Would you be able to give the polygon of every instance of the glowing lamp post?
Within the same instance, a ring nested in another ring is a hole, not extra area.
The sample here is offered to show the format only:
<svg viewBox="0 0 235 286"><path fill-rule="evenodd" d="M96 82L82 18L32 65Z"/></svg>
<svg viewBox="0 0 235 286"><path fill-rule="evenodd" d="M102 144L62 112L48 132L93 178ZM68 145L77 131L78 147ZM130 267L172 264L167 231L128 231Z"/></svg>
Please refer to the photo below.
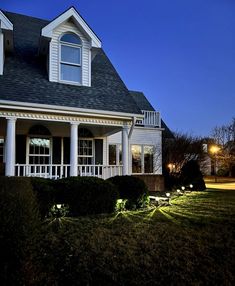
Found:
<svg viewBox="0 0 235 286"><path fill-rule="evenodd" d="M220 149L218 146L214 145L210 148L211 153L214 155L214 170L215 182L217 182L217 170L216 172L217 166L217 156L216 156Z"/></svg>

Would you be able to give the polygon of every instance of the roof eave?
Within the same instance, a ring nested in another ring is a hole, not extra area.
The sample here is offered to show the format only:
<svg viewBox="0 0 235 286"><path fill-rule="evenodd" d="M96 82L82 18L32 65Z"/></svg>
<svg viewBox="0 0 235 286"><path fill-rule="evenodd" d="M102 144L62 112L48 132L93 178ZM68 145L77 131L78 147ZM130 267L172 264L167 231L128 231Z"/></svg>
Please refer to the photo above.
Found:
<svg viewBox="0 0 235 286"><path fill-rule="evenodd" d="M67 20L72 17L75 21L75 22L91 40L91 45L92 47L101 48L102 45L100 40L97 36L82 17L81 16L74 7L70 7L70 8L53 20L41 30L41 36L49 38L51 38L53 33L53 30L61 24Z"/></svg>

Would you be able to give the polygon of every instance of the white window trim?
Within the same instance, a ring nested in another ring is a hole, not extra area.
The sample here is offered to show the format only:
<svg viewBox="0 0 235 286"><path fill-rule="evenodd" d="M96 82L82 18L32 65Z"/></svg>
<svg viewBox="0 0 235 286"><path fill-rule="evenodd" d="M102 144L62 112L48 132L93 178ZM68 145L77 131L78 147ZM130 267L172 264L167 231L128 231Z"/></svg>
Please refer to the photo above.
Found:
<svg viewBox="0 0 235 286"><path fill-rule="evenodd" d="M49 155L48 154L49 160L49 164L47 165L51 165L53 161L53 151L52 136L45 136L30 135L32 136L27 136L26 141L26 164L29 165L29 160L30 156L34 156L29 153L29 147L30 139L33 138L37 138L48 139L50 140L50 144ZM46 155L34 155L38 157L43 156L48 156ZM35 164L30 164L33 165ZM40 165L42 164L37 164Z"/></svg>
<svg viewBox="0 0 235 286"><path fill-rule="evenodd" d="M82 138L78 138L78 161L80 157L81 158L92 158L92 164L90 165L93 165L95 158L95 149L94 138L80 137ZM79 141L82 140L88 140L92 141L92 155L80 155L79 152Z"/></svg>
<svg viewBox="0 0 235 286"><path fill-rule="evenodd" d="M83 84L83 55L83 44L79 45L80 44L76 44L65 42L60 40L65 34L70 33L74 34L79 37L79 38L82 44L82 40L81 37L77 34L71 31L67 31L60 36L58 40L59 42L59 58L58 69L58 73L59 79L58 77L58 82L66 84L74 85L78 86L82 86ZM68 65L81 67L81 82L72 81L66 80L61 79L61 64L65 64ZM80 64L66 62L61 60L61 47L63 46L67 46L80 49Z"/></svg>
<svg viewBox="0 0 235 286"><path fill-rule="evenodd" d="M145 173L144 170L145 170L144 161L144 147L146 146L153 147L154 150L154 145L148 144L131 144L130 147L130 162L131 174L135 175L146 174L154 174L154 169L155 165L154 160L154 153L153 156L153 172L149 173ZM141 172L139 173L133 173L132 170L132 146L141 146Z"/></svg>

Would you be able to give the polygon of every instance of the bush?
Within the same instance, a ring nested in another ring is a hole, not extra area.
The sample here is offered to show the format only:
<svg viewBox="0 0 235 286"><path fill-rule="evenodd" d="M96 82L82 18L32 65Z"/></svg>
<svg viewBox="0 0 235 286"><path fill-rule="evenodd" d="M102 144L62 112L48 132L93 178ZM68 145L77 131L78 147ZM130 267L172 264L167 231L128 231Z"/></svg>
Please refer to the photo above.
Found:
<svg viewBox="0 0 235 286"><path fill-rule="evenodd" d="M118 195L117 190L114 185L109 182L103 180L95 177L70 177L57 181L57 185L60 196L60 203L69 204L70 215L75 216L82 215L97 214L106 213L110 213L114 212Z"/></svg>
<svg viewBox="0 0 235 286"><path fill-rule="evenodd" d="M180 177L180 181L182 185L187 186L191 184L193 185L193 190L200 191L202 191L206 189L205 182L204 182L202 173L198 164L197 161L192 160L190 161L189 161L182 167Z"/></svg>
<svg viewBox="0 0 235 286"><path fill-rule="evenodd" d="M128 209L133 209L143 207L147 204L148 200L148 190L146 184L141 179L131 176L117 176L107 179L116 186L117 186L120 197L120 199L127 199L125 206Z"/></svg>
<svg viewBox="0 0 235 286"><path fill-rule="evenodd" d="M20 285L25 283L23 281L27 275L33 275L33 265L30 259L33 251L40 223L36 199L35 194L33 193L29 178L0 177L0 254L1 252L0 261L0 266L1 270L0 275L0 280L2 285Z"/></svg>
<svg viewBox="0 0 235 286"><path fill-rule="evenodd" d="M49 213L57 198L55 187L55 181L49 179L34 177L30 178L33 189L36 195L39 207L39 212L41 216L42 219L49 215Z"/></svg>

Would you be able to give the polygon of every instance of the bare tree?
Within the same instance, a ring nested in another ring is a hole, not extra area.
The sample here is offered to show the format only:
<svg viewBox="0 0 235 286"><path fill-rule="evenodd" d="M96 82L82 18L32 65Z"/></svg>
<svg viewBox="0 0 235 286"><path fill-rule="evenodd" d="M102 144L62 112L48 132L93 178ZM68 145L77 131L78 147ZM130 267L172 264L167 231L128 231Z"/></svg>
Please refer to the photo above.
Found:
<svg viewBox="0 0 235 286"><path fill-rule="evenodd" d="M192 160L197 160L199 163L203 161L205 153L203 149L203 143L201 138L194 137L190 135L186 134L178 133L174 133L174 139L169 140L165 140L163 143L163 160L165 167L170 167L171 171L174 172L179 173L184 164Z"/></svg>
<svg viewBox="0 0 235 286"><path fill-rule="evenodd" d="M232 170L235 166L235 118L233 118L231 123L227 125L225 125L218 127L218 126L213 129L212 134L215 144L217 144L218 145L220 149L217 155L218 165L220 168L228 171L230 177L232 174Z"/></svg>

